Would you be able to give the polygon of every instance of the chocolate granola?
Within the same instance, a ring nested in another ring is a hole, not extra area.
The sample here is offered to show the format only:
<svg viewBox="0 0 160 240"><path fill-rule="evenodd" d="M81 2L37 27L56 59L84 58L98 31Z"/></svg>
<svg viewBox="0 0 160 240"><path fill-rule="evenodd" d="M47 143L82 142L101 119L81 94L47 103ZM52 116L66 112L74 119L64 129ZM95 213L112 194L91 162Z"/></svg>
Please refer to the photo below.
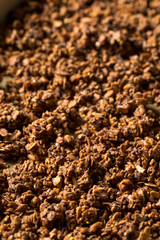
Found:
<svg viewBox="0 0 160 240"><path fill-rule="evenodd" d="M156 0L50 0L32 0L13 11L7 24L1 28L0 41L0 78L3 84L7 77L7 85L0 84L0 239L5 240L87 240L149 240L160 239L160 96L160 1ZM9 162L15 163L13 167L9 168Z"/></svg>

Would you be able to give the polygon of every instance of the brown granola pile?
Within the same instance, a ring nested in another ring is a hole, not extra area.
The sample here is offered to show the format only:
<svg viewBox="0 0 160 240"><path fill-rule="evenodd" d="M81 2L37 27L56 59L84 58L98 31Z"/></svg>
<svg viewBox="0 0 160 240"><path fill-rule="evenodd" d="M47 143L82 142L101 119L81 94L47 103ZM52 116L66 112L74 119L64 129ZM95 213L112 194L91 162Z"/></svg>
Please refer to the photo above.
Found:
<svg viewBox="0 0 160 240"><path fill-rule="evenodd" d="M31 0L13 12L9 23L1 29L0 40L0 96L0 239L5 240L136 240L160 240L160 103L160 0ZM5 78L9 79L6 87L2 83ZM11 162L16 164L11 169L7 164Z"/></svg>

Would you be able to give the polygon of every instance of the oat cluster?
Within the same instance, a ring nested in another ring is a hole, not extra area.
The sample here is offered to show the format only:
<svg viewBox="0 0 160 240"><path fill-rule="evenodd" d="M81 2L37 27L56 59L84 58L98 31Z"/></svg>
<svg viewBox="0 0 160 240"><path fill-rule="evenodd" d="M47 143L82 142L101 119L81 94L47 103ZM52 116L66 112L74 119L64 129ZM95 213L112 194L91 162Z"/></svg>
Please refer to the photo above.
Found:
<svg viewBox="0 0 160 240"><path fill-rule="evenodd" d="M0 89L0 239L7 240L160 240L160 230L160 89L160 0L34 0L26 3L11 14L9 22L1 29L0 40L0 79L8 78L7 86ZM15 163L13 167L9 168L9 162Z"/></svg>

